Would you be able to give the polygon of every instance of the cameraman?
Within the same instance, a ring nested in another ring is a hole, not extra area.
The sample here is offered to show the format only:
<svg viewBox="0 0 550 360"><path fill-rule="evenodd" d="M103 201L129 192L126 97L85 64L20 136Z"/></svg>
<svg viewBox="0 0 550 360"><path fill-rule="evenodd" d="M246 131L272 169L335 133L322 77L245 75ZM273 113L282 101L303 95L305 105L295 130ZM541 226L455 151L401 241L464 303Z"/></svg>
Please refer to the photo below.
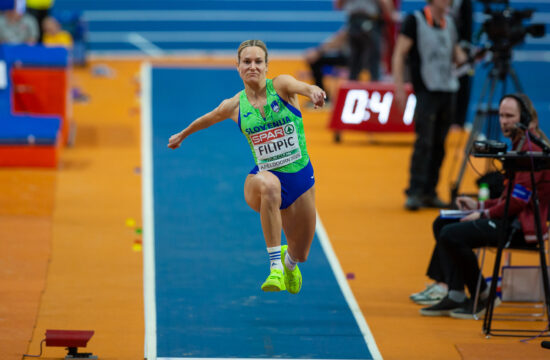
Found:
<svg viewBox="0 0 550 360"><path fill-rule="evenodd" d="M421 309L420 314L427 316L451 316L455 318L469 319L485 314L489 289L485 281L481 281L479 301L474 315L473 295L475 294L480 273L476 256L471 249L486 246L497 246L505 213L505 203L508 184L500 197L482 202L466 197L458 197L456 201L460 210L475 210L461 219L444 219L439 217L434 221L433 228L436 243L428 270L427 275L440 284L445 283L449 290L447 295L434 305ZM499 109L499 120L502 133L512 141L513 149L517 151L541 151L540 147L534 144L520 127L518 123L524 125L538 137L544 137L538 126L537 114L529 98L523 94L508 94L501 99ZM510 241L512 245L536 245L536 233L534 217L534 205L531 200L532 188L529 172L516 172L508 213ZM547 219L550 196L550 170L535 172L541 219ZM410 297L416 303L422 297L419 293ZM542 232L546 233L548 229L545 220L542 225ZM471 298L467 298L464 286L468 288Z"/></svg>
<svg viewBox="0 0 550 360"><path fill-rule="evenodd" d="M452 121L454 96L459 86L457 79L453 74L453 63L461 64L467 60L467 56L458 45L459 38L452 18L448 14L451 0L429 0L423 11L416 11L406 17L397 40L392 60L396 103L404 110L406 99L404 88L404 76L405 60L408 58L412 83L417 100L414 117L416 137L410 167L410 177L405 206L406 210L417 210L421 207L446 207L445 203L438 198L436 191L440 168L445 154L445 139Z"/></svg>

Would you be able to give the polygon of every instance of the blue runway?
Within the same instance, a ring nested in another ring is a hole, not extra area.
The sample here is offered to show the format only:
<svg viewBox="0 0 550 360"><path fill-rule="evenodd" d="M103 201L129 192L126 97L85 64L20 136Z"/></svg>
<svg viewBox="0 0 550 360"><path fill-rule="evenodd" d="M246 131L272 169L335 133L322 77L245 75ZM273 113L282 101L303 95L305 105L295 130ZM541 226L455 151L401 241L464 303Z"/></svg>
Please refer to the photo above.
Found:
<svg viewBox="0 0 550 360"><path fill-rule="evenodd" d="M144 246L146 329L146 355L147 359L208 358L238 358L381 359L381 355L357 306L321 226L314 241L308 262L301 266L305 284L299 295L286 293L262 293L260 285L268 274L268 258L258 215L245 204L242 187L246 175L253 166L253 160L244 138L233 121L227 120L208 129L191 135L176 152L165 147L169 136L241 89L242 83L235 69L159 68L145 66L142 72L143 111L143 148Z"/></svg>

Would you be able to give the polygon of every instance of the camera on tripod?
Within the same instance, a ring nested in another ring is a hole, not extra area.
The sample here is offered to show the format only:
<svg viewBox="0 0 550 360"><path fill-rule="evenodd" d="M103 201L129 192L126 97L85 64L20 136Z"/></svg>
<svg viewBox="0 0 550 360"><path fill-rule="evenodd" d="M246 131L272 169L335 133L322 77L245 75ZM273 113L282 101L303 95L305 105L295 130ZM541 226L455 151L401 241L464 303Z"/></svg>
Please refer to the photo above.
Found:
<svg viewBox="0 0 550 360"><path fill-rule="evenodd" d="M535 9L525 9L519 10L511 8L508 0L477 0L484 4L484 12L487 16L481 27L477 40L479 41L479 35L486 34L488 41L477 54L470 57L474 60L482 59L488 51L492 54L485 64L488 68L487 75L481 91L470 133L464 151L465 156L460 167L456 180L451 187L451 199L455 199L458 195L461 182L464 176L469 157L473 151L486 157L493 157L489 155L501 155L506 152L505 144L497 141L483 143L475 141L481 133L484 125L486 125L486 138L491 139L497 138L501 135L496 133L498 121L498 108L493 107L496 89L502 90L501 98L507 92L524 92L519 78L512 65L512 57L513 47L523 42L528 34L534 37L542 37L545 33L545 24L539 23L526 23L534 14ZM506 89L507 80L511 80L513 87L512 91Z"/></svg>
<svg viewBox="0 0 550 360"><path fill-rule="evenodd" d="M543 37L545 33L545 24L541 23L524 24L524 20L531 19L535 10L530 8L518 10L514 9L509 6L509 0L478 0L485 5L484 13L490 17L482 24L481 32L486 33L492 43L491 50L495 52L510 52L512 47L523 42L527 34L536 37ZM504 8L495 9L490 6L493 4L503 4Z"/></svg>

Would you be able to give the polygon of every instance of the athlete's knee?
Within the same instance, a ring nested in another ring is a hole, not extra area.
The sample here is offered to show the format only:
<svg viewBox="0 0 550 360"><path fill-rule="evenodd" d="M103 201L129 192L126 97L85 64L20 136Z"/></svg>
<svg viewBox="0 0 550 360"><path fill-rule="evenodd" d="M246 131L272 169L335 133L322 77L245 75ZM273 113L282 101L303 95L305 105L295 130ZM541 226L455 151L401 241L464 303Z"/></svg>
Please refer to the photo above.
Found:
<svg viewBox="0 0 550 360"><path fill-rule="evenodd" d="M267 201L268 203L273 204L280 205L281 201L281 193L280 186L277 182L268 180L262 182L260 186L260 193L261 201L263 202Z"/></svg>
<svg viewBox="0 0 550 360"><path fill-rule="evenodd" d="M268 174L261 175L257 175L252 178L249 178L245 184L245 199L249 206L259 212L262 205L269 204L280 206L281 200L281 195L280 184L278 180L274 175Z"/></svg>

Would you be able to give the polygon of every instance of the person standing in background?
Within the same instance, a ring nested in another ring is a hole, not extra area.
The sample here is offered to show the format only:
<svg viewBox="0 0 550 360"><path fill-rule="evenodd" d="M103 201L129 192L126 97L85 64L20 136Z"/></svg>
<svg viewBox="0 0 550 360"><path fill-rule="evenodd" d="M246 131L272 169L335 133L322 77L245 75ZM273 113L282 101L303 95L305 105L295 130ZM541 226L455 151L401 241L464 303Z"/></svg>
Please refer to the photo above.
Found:
<svg viewBox="0 0 550 360"><path fill-rule="evenodd" d="M335 8L344 10L347 14L348 39L350 48L349 75L349 80L357 80L362 69L366 66L370 73L370 81L379 81L380 77L381 44L383 13L394 22L400 17L395 11L392 0L336 0Z"/></svg>
<svg viewBox="0 0 550 360"><path fill-rule="evenodd" d="M43 37L42 41L45 46L56 47L54 46L64 47L68 49L72 49L73 45L73 41L71 35L66 31L62 29L59 23L54 17L48 16L42 22Z"/></svg>
<svg viewBox="0 0 550 360"><path fill-rule="evenodd" d="M43 20L50 15L50 12L54 4L54 0L26 0L27 13L35 18L38 24L39 28L39 38L38 42L42 44L43 38Z"/></svg>
<svg viewBox="0 0 550 360"><path fill-rule="evenodd" d="M0 14L0 43L5 44L25 44L34 45L38 39L39 27L35 19L31 16L17 10L7 10Z"/></svg>
<svg viewBox="0 0 550 360"><path fill-rule="evenodd" d="M327 92L327 97L325 100L325 104L330 101L329 96L334 94L329 93L324 82L324 75L323 68L326 66L347 66L349 59L349 50L347 44L347 30L343 28L338 30L335 34L316 47L307 49L304 55L305 60L310 67L316 86L323 89Z"/></svg>
<svg viewBox="0 0 550 360"><path fill-rule="evenodd" d="M399 107L404 109L406 98L404 87L404 71L406 58L408 60L413 87L417 100L414 118L416 137L410 165L410 177L405 206L406 210L417 210L421 207L443 207L448 206L437 196L436 189L445 152L445 139L452 121L454 112L454 95L458 89L459 84L453 73L453 63L463 64L467 59L466 55L458 45L458 36L454 22L448 14L451 0L430 0L423 10L408 15L404 22L398 37L392 60L395 86L395 99Z"/></svg>

